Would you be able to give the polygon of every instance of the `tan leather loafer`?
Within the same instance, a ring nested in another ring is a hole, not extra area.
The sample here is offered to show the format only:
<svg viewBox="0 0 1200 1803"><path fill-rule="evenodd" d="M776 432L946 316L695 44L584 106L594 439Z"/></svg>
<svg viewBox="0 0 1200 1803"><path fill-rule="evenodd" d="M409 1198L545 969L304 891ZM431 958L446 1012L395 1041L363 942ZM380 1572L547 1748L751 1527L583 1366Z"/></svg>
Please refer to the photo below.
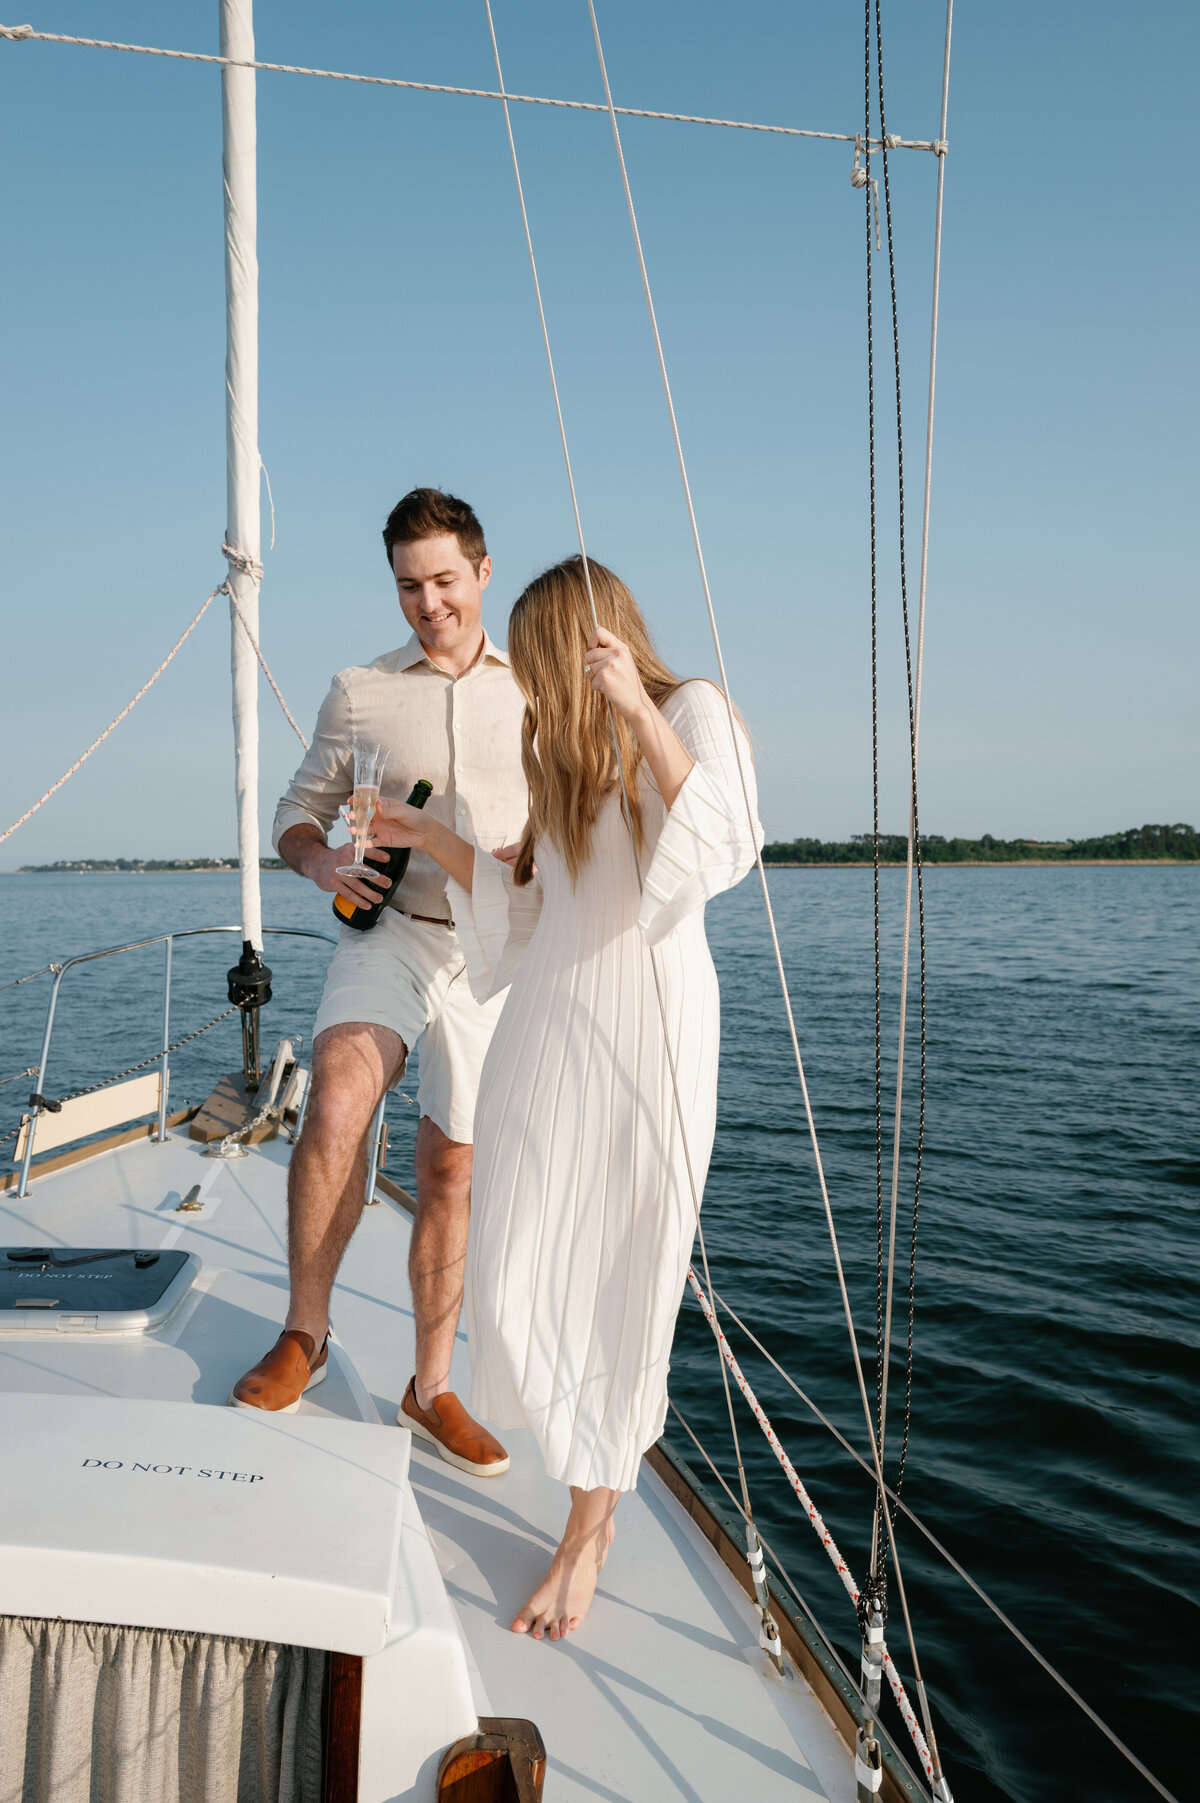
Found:
<svg viewBox="0 0 1200 1803"><path fill-rule="evenodd" d="M326 1377L328 1354L328 1333L317 1353L313 1337L305 1331L288 1329L283 1332L270 1352L237 1382L227 1399L229 1406L274 1412L293 1413L298 1411L303 1394Z"/></svg>
<svg viewBox="0 0 1200 1803"><path fill-rule="evenodd" d="M509 1458L503 1447L491 1433L472 1418L452 1391L446 1391L435 1397L429 1410L422 1410L417 1404L414 1377L406 1390L396 1422L435 1446L443 1459L460 1470L482 1477L498 1476L509 1469Z"/></svg>

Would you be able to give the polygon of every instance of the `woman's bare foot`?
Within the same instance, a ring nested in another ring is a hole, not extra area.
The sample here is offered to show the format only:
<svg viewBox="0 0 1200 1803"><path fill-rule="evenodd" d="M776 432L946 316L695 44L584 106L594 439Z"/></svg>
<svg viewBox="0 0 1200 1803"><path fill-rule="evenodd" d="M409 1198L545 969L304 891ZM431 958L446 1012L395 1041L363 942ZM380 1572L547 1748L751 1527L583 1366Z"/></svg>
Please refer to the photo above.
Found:
<svg viewBox="0 0 1200 1803"><path fill-rule="evenodd" d="M572 1486L572 1506L565 1532L545 1577L511 1625L514 1632L555 1640L581 1626L589 1609L599 1575L615 1533L613 1514L619 1492L600 1488L585 1492Z"/></svg>

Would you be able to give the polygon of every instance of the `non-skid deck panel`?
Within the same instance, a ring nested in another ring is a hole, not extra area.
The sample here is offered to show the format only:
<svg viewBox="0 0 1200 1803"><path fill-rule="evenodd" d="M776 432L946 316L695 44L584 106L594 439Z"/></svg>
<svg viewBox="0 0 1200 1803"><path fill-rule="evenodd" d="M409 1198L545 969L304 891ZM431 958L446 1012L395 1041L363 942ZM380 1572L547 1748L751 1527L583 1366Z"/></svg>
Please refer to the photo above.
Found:
<svg viewBox="0 0 1200 1803"><path fill-rule="evenodd" d="M143 1140L39 1180L24 1200L0 1196L0 1237L10 1244L122 1246L132 1248L173 1246L198 1254L205 1268L177 1312L156 1333L110 1339L59 1332L0 1340L0 1388L224 1404L236 1379L268 1350L280 1331L287 1298L286 1253L283 1219L284 1160L258 1150L246 1160L214 1161L182 1129L161 1146ZM303 1404L304 1412L377 1422L375 1409L347 1357L334 1345L327 1377ZM177 1213L179 1200L198 1183L205 1205L200 1213Z"/></svg>
<svg viewBox="0 0 1200 1803"><path fill-rule="evenodd" d="M855 1794L852 1758L802 1678L779 1681L764 1670L753 1609L715 1553L647 1467L618 1507L616 1540L584 1631L557 1644L514 1636L508 1624L543 1573L565 1520L568 1497L562 1486L548 1479L531 1434L505 1434L512 1464L502 1477L479 1481L456 1471L416 1440L409 1473L493 1714L534 1718L548 1745L547 1803L675 1803L739 1803L743 1797L792 1803L850 1803ZM407 1251L408 1223L385 1204L370 1211L345 1260L335 1306L339 1329L385 1421L393 1419L412 1367L412 1319L406 1284L384 1318L365 1300L385 1244L396 1236ZM469 1387L465 1342L460 1333L451 1378L465 1400Z"/></svg>
<svg viewBox="0 0 1200 1803"><path fill-rule="evenodd" d="M850 1803L855 1791L851 1757L802 1679L780 1682L764 1671L753 1610L713 1551L648 1469L619 1507L618 1536L586 1628L558 1645L515 1637L506 1626L545 1568L565 1516L566 1493L546 1475L530 1435L512 1434L510 1471L499 1479L473 1481L414 1443L411 1477L465 1636L480 1714L527 1716L538 1722L550 1753L545 1803L666 1803L734 1803L742 1797ZM142 1140L40 1180L23 1202L0 1196L0 1239L7 1243L174 1246L199 1253L207 1269L195 1293L161 1334L102 1346L49 1335L0 1348L0 1388L221 1401L239 1374L266 1351L279 1331L287 1298L284 1186L289 1148L277 1140L232 1163L207 1159L183 1131L161 1146ZM333 1374L302 1402L302 1411L392 1423L413 1366L413 1324L406 1273L409 1225L391 1206L368 1210L342 1267L332 1313L344 1356L335 1353ZM206 1206L200 1214L177 1214L179 1198L199 1181ZM461 1335L452 1379L464 1398L469 1387Z"/></svg>

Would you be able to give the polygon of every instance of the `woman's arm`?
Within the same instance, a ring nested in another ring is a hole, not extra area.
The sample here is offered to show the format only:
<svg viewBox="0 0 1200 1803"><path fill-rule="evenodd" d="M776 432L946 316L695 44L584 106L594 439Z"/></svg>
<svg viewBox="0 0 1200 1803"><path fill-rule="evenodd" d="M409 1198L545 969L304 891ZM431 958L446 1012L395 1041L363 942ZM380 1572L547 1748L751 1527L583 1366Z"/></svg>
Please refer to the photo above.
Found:
<svg viewBox="0 0 1200 1803"><path fill-rule="evenodd" d="M426 853L468 892L472 886L475 846L424 812L404 802L380 799L372 818L370 843L386 847L409 847Z"/></svg>
<svg viewBox="0 0 1200 1803"><path fill-rule="evenodd" d="M644 689L629 649L613 634L602 628L595 628L590 638L584 663L595 690L606 697L633 729L668 810L674 803L695 762Z"/></svg>

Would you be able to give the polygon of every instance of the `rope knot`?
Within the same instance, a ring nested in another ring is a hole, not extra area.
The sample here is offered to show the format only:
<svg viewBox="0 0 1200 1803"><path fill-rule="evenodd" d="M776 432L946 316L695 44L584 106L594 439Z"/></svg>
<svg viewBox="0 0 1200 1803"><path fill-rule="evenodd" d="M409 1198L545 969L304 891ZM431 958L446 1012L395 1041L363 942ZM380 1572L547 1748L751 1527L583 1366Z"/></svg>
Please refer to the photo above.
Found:
<svg viewBox="0 0 1200 1803"><path fill-rule="evenodd" d="M0 37L13 41L20 41L30 39L34 36L34 29L30 23L17 26L8 26L0 25Z"/></svg>
<svg viewBox="0 0 1200 1803"><path fill-rule="evenodd" d="M265 573L263 564L257 559L224 541L221 550L231 568L249 576L257 582L261 582Z"/></svg>

